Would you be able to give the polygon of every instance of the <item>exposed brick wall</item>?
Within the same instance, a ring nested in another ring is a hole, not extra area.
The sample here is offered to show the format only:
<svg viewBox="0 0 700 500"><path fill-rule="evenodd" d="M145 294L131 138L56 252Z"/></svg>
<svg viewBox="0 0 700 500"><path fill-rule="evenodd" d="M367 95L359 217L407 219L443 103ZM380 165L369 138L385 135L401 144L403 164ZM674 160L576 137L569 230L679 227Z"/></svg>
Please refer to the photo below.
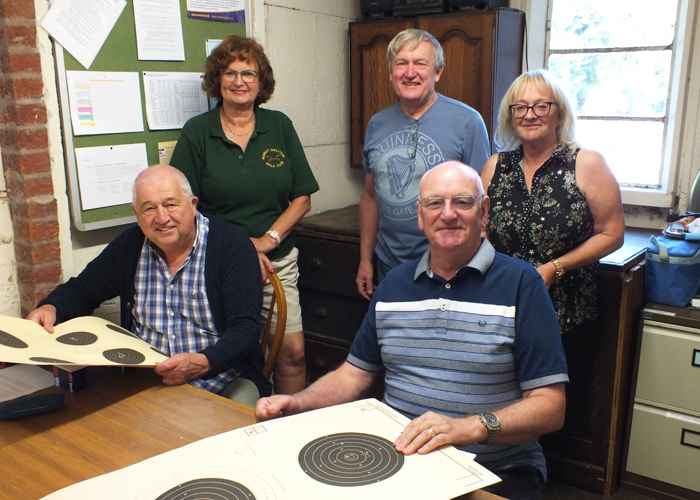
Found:
<svg viewBox="0 0 700 500"><path fill-rule="evenodd" d="M43 89L39 51L37 47L35 9L34 0L0 0L0 143L5 176L13 223L21 308L23 317L61 281L59 226L52 182L47 125L47 111L43 101Z"/></svg>

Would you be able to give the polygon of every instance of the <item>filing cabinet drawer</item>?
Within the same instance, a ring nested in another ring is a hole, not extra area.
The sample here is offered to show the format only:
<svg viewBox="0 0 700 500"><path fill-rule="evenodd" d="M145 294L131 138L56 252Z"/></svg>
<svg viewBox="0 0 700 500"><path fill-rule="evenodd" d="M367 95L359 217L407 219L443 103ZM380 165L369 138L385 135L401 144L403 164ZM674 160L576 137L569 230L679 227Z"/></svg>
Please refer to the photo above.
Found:
<svg viewBox="0 0 700 500"><path fill-rule="evenodd" d="M314 332L346 342L350 345L365 316L370 302L363 298L356 299L337 295L333 295L325 292L308 289L304 289L300 296L300 303L302 311L302 318L304 330L308 332Z"/></svg>
<svg viewBox="0 0 700 500"><path fill-rule="evenodd" d="M356 280L360 254L359 245L341 242L318 239L313 239L299 236L297 242L299 253L298 259L300 271L299 286L325 290L329 292L352 296L361 297L357 291Z"/></svg>
<svg viewBox="0 0 700 500"><path fill-rule="evenodd" d="M307 377L310 384L330 371L334 370L346 360L348 353L348 349L335 346L321 342L307 336L305 342L307 373Z"/></svg>
<svg viewBox="0 0 700 500"><path fill-rule="evenodd" d="M633 473L696 491L700 491L700 418L685 415L642 404L636 403L634 407L628 453L627 471Z"/></svg>
<svg viewBox="0 0 700 500"><path fill-rule="evenodd" d="M657 326L648 322L644 325L637 383L636 399L651 403L665 405L700 413L700 335L687 328L671 325Z"/></svg>

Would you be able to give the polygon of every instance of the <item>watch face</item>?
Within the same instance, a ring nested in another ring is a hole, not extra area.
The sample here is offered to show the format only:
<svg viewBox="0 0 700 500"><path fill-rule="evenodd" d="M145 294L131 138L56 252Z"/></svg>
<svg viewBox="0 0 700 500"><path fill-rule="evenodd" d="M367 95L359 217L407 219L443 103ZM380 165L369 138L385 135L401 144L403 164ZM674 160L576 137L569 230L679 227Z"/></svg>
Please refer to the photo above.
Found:
<svg viewBox="0 0 700 500"><path fill-rule="evenodd" d="M490 413L482 413L481 416L488 427L495 427L499 426L500 422L498 418L494 415Z"/></svg>

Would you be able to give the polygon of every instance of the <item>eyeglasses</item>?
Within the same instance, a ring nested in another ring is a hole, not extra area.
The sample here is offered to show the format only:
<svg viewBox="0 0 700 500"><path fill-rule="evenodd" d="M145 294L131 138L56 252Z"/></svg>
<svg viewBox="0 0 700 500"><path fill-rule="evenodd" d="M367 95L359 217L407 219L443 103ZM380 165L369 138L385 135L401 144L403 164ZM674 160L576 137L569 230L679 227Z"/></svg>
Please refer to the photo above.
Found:
<svg viewBox="0 0 700 500"><path fill-rule="evenodd" d="M540 117L547 116L550 112L551 106L557 104L556 102L539 102L531 106L529 106L522 104L515 104L509 106L512 116L518 118L522 118L526 116L528 112L528 110L532 109L535 116Z"/></svg>
<svg viewBox="0 0 700 500"><path fill-rule="evenodd" d="M483 196L475 197L467 195L462 195L460 196L456 196L452 198L431 197L419 200L423 207L430 211L437 211L442 210L445 206L447 201L450 201L454 209L460 211L470 211L476 204L480 205L483 198Z"/></svg>
<svg viewBox="0 0 700 500"><path fill-rule="evenodd" d="M253 83L258 76L258 71L246 70L239 72L235 70L228 69L221 72L223 78L231 81L235 80L238 75L240 75L241 79L244 83Z"/></svg>
<svg viewBox="0 0 700 500"><path fill-rule="evenodd" d="M413 124L413 128L411 132L411 144L410 155L412 159L415 159L417 152L418 141L419 135L419 130L418 119Z"/></svg>

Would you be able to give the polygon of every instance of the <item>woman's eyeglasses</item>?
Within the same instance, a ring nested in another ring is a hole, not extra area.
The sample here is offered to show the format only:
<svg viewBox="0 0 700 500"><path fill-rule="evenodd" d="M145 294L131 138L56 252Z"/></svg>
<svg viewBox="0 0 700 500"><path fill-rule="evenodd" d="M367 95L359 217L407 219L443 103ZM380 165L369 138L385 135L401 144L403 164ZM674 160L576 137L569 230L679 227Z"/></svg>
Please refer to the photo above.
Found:
<svg viewBox="0 0 700 500"><path fill-rule="evenodd" d="M246 70L239 72L235 70L228 69L221 72L221 76L225 79L231 81L235 80L239 74L241 79L244 83L253 83L258 76L258 71Z"/></svg>
<svg viewBox="0 0 700 500"><path fill-rule="evenodd" d="M532 109L535 116L540 117L547 116L550 112L551 106L558 103L554 102L539 102L531 106L529 106L522 104L515 104L509 106L512 116L518 118L522 118L526 116L528 112L528 110Z"/></svg>

